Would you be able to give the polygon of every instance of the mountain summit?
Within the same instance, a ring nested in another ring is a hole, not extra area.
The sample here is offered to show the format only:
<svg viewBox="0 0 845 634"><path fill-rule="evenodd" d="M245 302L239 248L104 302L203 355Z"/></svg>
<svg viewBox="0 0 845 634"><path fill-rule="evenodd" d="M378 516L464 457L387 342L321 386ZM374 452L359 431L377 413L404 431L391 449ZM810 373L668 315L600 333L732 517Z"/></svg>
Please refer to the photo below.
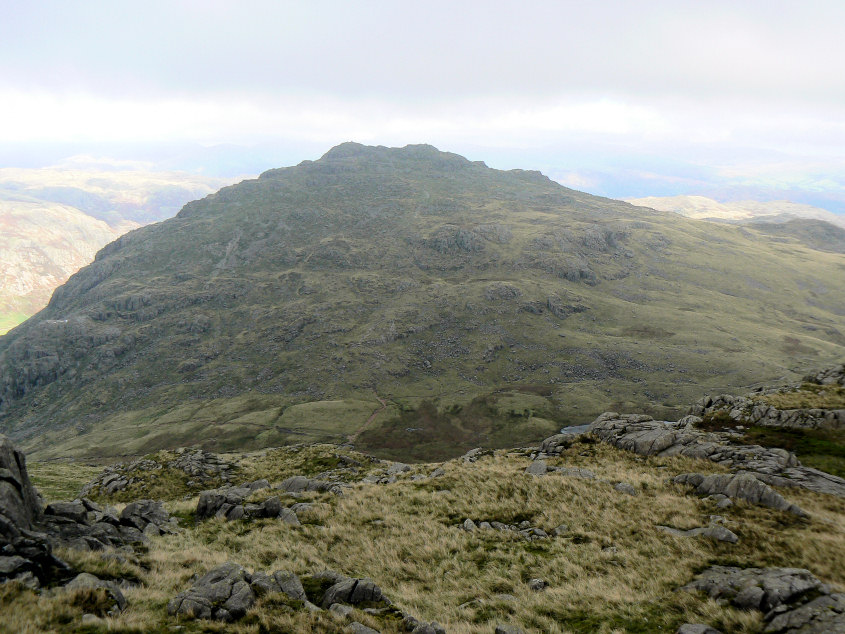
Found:
<svg viewBox="0 0 845 634"><path fill-rule="evenodd" d="M37 454L115 455L195 443L215 449L348 437L363 447L417 457L453 453L464 447L539 437L613 407L668 414L705 391L745 386L841 359L845 350L845 290L837 282L845 265L844 256L745 232L740 227L715 225L570 190L533 171L500 171L426 145L391 148L344 143L317 160L271 171L186 205L175 218L131 232L104 248L93 262L56 291L48 307L0 340L0 428Z"/></svg>

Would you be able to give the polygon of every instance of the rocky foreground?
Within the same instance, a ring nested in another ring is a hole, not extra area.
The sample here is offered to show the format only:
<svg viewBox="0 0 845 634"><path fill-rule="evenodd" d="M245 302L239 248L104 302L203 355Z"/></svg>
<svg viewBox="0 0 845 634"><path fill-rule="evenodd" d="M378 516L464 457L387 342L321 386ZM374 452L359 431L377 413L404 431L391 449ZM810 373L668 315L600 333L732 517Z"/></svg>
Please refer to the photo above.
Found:
<svg viewBox="0 0 845 634"><path fill-rule="evenodd" d="M83 487L79 499L45 503L30 481L24 456L4 437L0 443L0 606L12 631L75 630L189 631L458 632L674 632L692 634L726 632L810 634L845 631L845 479L802 465L798 456L783 449L743 443L742 424L712 432L705 417L691 415L672 423L640 415L605 413L585 429L554 435L536 446L505 451L475 450L446 463L413 465L383 461L337 446L298 446L227 457L196 450L167 452L111 467Z"/></svg>

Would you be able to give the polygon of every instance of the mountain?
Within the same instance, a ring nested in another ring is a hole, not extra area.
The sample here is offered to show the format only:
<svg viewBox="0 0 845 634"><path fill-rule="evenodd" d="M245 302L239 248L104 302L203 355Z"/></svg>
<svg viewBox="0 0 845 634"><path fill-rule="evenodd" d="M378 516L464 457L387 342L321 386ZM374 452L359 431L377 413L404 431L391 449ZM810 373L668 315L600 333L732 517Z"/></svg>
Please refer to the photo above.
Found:
<svg viewBox="0 0 845 634"><path fill-rule="evenodd" d="M190 444L221 450L315 440L351 441L368 450L417 458L444 457L479 444L502 446L547 435L564 425L585 422L606 409L671 415L705 391L727 390L798 375L807 366L837 362L845 352L844 257L734 226L707 223L566 189L537 172L496 170L429 146L369 147L347 142L317 160L271 171L186 205L175 218L131 232L104 248L90 264L57 289L46 309L0 339L0 428L41 458L59 455L114 456Z"/></svg>
<svg viewBox="0 0 845 634"><path fill-rule="evenodd" d="M817 207L786 201L763 202L759 201L742 201L723 203L701 196L681 195L669 197L650 197L627 199L631 204L643 206L664 211L670 211L691 218L721 222L747 223L752 222L784 223L794 220L821 220L845 229L845 217Z"/></svg>
<svg viewBox="0 0 845 634"><path fill-rule="evenodd" d="M114 228L81 212L75 208L64 205L34 200L24 196L0 195L0 332L4 332L46 305L54 289L65 281L81 267L93 261L95 252L137 224L129 222L118 228Z"/></svg>

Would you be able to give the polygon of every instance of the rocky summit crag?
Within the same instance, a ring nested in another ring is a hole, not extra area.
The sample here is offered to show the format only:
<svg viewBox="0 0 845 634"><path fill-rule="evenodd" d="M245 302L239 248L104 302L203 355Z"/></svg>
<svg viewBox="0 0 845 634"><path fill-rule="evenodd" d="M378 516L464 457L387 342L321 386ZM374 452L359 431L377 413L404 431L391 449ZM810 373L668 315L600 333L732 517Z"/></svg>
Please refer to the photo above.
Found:
<svg viewBox="0 0 845 634"><path fill-rule="evenodd" d="M564 423L586 423L603 410L644 411L667 418L701 393L795 376L798 367L833 362L845 354L845 288L839 283L844 256L742 232L741 228L700 222L567 189L536 172L496 170L429 146L370 147L349 143L334 148L318 160L271 171L185 206L176 218L132 232L102 249L94 262L57 289L46 309L0 340L0 428L38 457L136 455L196 443L209 450L349 439L382 455L442 458L478 445L505 446L547 436Z"/></svg>

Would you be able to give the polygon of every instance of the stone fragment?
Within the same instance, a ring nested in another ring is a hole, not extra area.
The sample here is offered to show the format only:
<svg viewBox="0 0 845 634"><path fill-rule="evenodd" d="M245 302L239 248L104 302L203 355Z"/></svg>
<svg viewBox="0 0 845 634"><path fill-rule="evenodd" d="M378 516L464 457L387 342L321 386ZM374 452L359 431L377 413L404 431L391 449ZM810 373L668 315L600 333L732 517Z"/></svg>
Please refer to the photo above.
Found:
<svg viewBox="0 0 845 634"><path fill-rule="evenodd" d="M356 621L350 624L344 631L354 634L380 634L379 631L364 625Z"/></svg>
<svg viewBox="0 0 845 634"><path fill-rule="evenodd" d="M354 611L354 608L350 606L338 603L330 605L329 611L333 614L343 619L349 618Z"/></svg>
<svg viewBox="0 0 845 634"><path fill-rule="evenodd" d="M675 634L722 634L721 632L705 624L682 624L679 628Z"/></svg>
<svg viewBox="0 0 845 634"><path fill-rule="evenodd" d="M531 578L528 583L528 587L535 592L539 592L544 590L548 587L548 583L544 580L539 578Z"/></svg>
<svg viewBox="0 0 845 634"><path fill-rule="evenodd" d="M402 463L393 463L387 470L387 475L397 475L401 473L407 472L411 470L411 468L409 465Z"/></svg>
<svg viewBox="0 0 845 634"><path fill-rule="evenodd" d="M638 496L638 491L631 484L624 482L620 482L614 485L614 489L619 492L632 496Z"/></svg>
<svg viewBox="0 0 845 634"><path fill-rule="evenodd" d="M535 460L526 468L525 473L527 474L539 476L544 474L548 471L547 463L543 460Z"/></svg>
<svg viewBox="0 0 845 634"><path fill-rule="evenodd" d="M255 572L251 578L250 585L256 596L262 596L271 593L277 592L282 593L295 600L306 601L307 599L305 592L300 579L297 575L291 572L279 570L271 573Z"/></svg>
<svg viewBox="0 0 845 634"><path fill-rule="evenodd" d="M555 469L555 472L559 473L565 476L573 477L581 479L591 480L596 479L596 474L590 470L585 468L571 467L560 467Z"/></svg>
<svg viewBox="0 0 845 634"><path fill-rule="evenodd" d="M95 576L89 573L81 573L65 585L65 589L70 591L84 589L104 589L112 600L113 604L112 608L106 612L111 615L115 615L122 611L127 607L128 603L118 585L112 581L102 580Z"/></svg>
<svg viewBox="0 0 845 634"><path fill-rule="evenodd" d="M226 563L210 571L198 579L190 589L178 595L168 603L168 613L172 615L183 615L195 618L212 619L226 621L233 621L242 617L257 598L250 585L251 577L242 566L234 563Z"/></svg>
<svg viewBox="0 0 845 634"><path fill-rule="evenodd" d="M53 502L46 507L44 511L45 515L51 515L66 518L78 523L88 523L88 510L80 499L72 502L62 501Z"/></svg>

